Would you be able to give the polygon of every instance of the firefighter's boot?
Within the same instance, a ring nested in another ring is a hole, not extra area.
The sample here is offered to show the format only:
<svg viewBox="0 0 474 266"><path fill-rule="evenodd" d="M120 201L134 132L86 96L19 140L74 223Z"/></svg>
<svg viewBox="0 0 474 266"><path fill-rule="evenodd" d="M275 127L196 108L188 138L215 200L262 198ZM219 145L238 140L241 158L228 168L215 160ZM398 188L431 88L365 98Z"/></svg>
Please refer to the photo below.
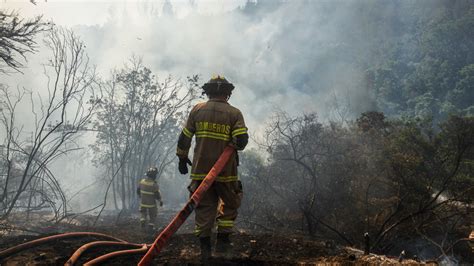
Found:
<svg viewBox="0 0 474 266"><path fill-rule="evenodd" d="M230 240L230 234L228 233L218 233L217 236L216 246L215 249L216 253L218 253L223 256L227 256L231 253L232 249L232 244Z"/></svg>
<svg viewBox="0 0 474 266"><path fill-rule="evenodd" d="M199 238L200 242L200 250L201 252L200 257L201 255L201 260L204 264L208 263L208 262L211 257L211 238L209 237L201 237Z"/></svg>

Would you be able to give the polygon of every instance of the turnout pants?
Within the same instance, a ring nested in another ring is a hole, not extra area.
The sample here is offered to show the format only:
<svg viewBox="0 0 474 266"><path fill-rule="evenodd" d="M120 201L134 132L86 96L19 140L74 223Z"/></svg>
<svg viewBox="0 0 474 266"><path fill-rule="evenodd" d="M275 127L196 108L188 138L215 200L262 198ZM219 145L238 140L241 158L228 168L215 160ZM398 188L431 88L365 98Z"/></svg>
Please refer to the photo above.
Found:
<svg viewBox="0 0 474 266"><path fill-rule="evenodd" d="M195 235L199 237L208 237L210 236L215 223L217 221L217 229L218 233L233 233L234 222L237 217L238 212L237 211L240 206L243 194L241 182L239 181L232 181L230 182L215 182L203 196L202 200L195 210ZM192 195L202 181L193 180L188 188Z"/></svg>
<svg viewBox="0 0 474 266"><path fill-rule="evenodd" d="M157 208L156 206L152 207L145 207L141 206L140 209L140 214L141 216L140 221L142 225L145 225L147 220L147 216L149 216L149 225L155 225L155 221L157 216Z"/></svg>

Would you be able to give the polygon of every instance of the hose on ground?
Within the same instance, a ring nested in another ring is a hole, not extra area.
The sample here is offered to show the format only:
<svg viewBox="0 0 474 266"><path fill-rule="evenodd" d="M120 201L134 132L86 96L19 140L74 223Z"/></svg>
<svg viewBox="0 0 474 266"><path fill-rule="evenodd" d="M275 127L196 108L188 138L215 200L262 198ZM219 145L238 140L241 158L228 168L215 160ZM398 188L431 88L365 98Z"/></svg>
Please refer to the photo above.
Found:
<svg viewBox="0 0 474 266"><path fill-rule="evenodd" d="M89 261L84 264L86 266L90 266L99 264L104 262L105 261L115 257L123 255L138 254L145 253L151 245L149 245L143 244L141 248L137 249L135 249L125 250L112 252L101 256Z"/></svg>
<svg viewBox="0 0 474 266"><path fill-rule="evenodd" d="M112 236L100 233L92 232L69 232L71 233L66 233L45 237L20 244L10 248L0 251L0 261L7 257L19 252L39 245L48 242L60 239L79 237L86 237L91 236L107 238L119 242L127 242L120 239Z"/></svg>
<svg viewBox="0 0 474 266"><path fill-rule="evenodd" d="M140 244L130 243L126 242L108 241L95 241L83 245L76 250L71 256L65 264L65 265L70 266L74 265L78 260L83 253L90 248L98 246L120 246L137 247L141 247L144 245Z"/></svg>

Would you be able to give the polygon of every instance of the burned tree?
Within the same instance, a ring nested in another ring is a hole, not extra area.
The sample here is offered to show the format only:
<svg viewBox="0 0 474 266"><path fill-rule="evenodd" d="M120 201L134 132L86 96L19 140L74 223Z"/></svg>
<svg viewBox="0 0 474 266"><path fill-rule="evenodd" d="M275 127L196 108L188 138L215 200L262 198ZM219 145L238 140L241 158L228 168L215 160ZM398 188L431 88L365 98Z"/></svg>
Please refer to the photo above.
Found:
<svg viewBox="0 0 474 266"><path fill-rule="evenodd" d="M359 119L344 126L340 124L318 122L315 115L292 117L279 113L269 124L263 146L268 153L268 162L264 163L253 154L243 155L242 178L250 186L245 197L253 199L244 204L244 221L268 230L302 230L313 236L320 235L338 240L342 243L362 247L366 245L363 232L368 232L371 237L370 250L386 253L401 248L399 244L422 240L435 246L441 253L452 252L461 239L467 236L468 214L473 202L474 189L472 163L474 128L472 117L452 117L439 126L439 130L433 129L430 122L397 120L387 120L382 113L370 112L361 115Z"/></svg>
<svg viewBox="0 0 474 266"><path fill-rule="evenodd" d="M436 228L441 220L444 225L453 224L456 230L451 229L450 241L457 241L455 231L460 234L462 225L466 223L468 210L473 201L474 181L472 175L472 154L474 146L474 126L472 117L457 117L453 116L441 124L439 132L432 131L430 123L422 123L414 121L403 122L393 126L392 132L385 137L386 145L383 150L386 156L386 167L387 171L384 177L386 182L385 187L390 187L386 196L392 199L384 204L379 204L372 206L380 211L376 214L378 219L373 221L373 233L377 236L373 245L381 250L389 249L400 238L417 235L422 231L429 235L435 232L440 233Z"/></svg>
<svg viewBox="0 0 474 266"><path fill-rule="evenodd" d="M27 20L19 18L19 14L12 12L9 13L4 10L0 10L0 73L7 73L7 67L19 72L23 65L23 64L18 57L22 58L26 61L26 54L30 52L34 52L36 48L36 43L35 38L38 33L47 29L47 24L43 22L40 16Z"/></svg>
<svg viewBox="0 0 474 266"><path fill-rule="evenodd" d="M44 66L44 72L46 79L45 92L24 89L15 94L6 86L1 87L2 99L0 103L1 117L0 122L5 134L2 156L2 164L0 169L2 173L1 185L2 191L0 195L2 218L8 218L12 212L19 210L28 212L33 210L48 209L54 211L54 217L58 220L67 214L67 202L58 180L49 169L49 165L58 157L77 148L73 141L80 131L88 124L98 102L94 93L99 87L94 69L89 65L88 58L84 50L84 45L73 32L58 27L49 32L45 40L45 45L51 52L51 58ZM17 115L20 110L19 104L29 104L31 109L31 113L32 129L18 120ZM31 138L21 136L27 129L31 131Z"/></svg>
<svg viewBox="0 0 474 266"><path fill-rule="evenodd" d="M344 234L339 225L344 222L343 203L348 197L350 180L344 174L353 165L350 161L345 159L346 155L353 147L346 130L336 124L332 124L327 126L317 121L316 114L311 114L294 118L282 113L276 115L267 127L265 141L261 145L269 154L269 162L264 169L253 174L258 176L251 177L242 176L259 187L266 196L266 203L254 207L261 209L256 213L266 214L266 227L271 227L276 224L287 229L296 229L305 231L314 236L319 231L328 231L340 238L347 243L352 244L352 240Z"/></svg>
<svg viewBox="0 0 474 266"><path fill-rule="evenodd" d="M148 166L154 165L158 166L158 179L174 159L175 142L183 117L183 112L189 108L190 104L196 97L197 76L190 78L185 82L170 76L161 80L154 76L150 69L142 65L139 59L133 58L130 65L121 70L114 73L112 79L107 82L104 91L104 100L101 104L96 125L98 132L97 140L95 145L96 155L95 162L105 167L105 181L108 187L107 192L111 188L113 200L116 209L125 210L136 207L137 201L136 192L136 184ZM105 203L107 200L107 195L105 195Z"/></svg>

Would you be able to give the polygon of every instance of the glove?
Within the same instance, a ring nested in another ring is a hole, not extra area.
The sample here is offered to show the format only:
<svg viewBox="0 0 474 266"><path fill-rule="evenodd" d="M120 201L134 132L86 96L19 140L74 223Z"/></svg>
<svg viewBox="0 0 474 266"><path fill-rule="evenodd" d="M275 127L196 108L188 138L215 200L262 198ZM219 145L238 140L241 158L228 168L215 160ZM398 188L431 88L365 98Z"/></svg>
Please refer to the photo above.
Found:
<svg viewBox="0 0 474 266"><path fill-rule="evenodd" d="M184 175L188 173L188 169L187 165L190 164L188 165L192 166L192 164L189 158L179 158L179 172Z"/></svg>
<svg viewBox="0 0 474 266"><path fill-rule="evenodd" d="M249 138L248 134L243 134L239 135L234 138L235 144L235 148L238 150L243 150L246 146L248 143L248 138Z"/></svg>

